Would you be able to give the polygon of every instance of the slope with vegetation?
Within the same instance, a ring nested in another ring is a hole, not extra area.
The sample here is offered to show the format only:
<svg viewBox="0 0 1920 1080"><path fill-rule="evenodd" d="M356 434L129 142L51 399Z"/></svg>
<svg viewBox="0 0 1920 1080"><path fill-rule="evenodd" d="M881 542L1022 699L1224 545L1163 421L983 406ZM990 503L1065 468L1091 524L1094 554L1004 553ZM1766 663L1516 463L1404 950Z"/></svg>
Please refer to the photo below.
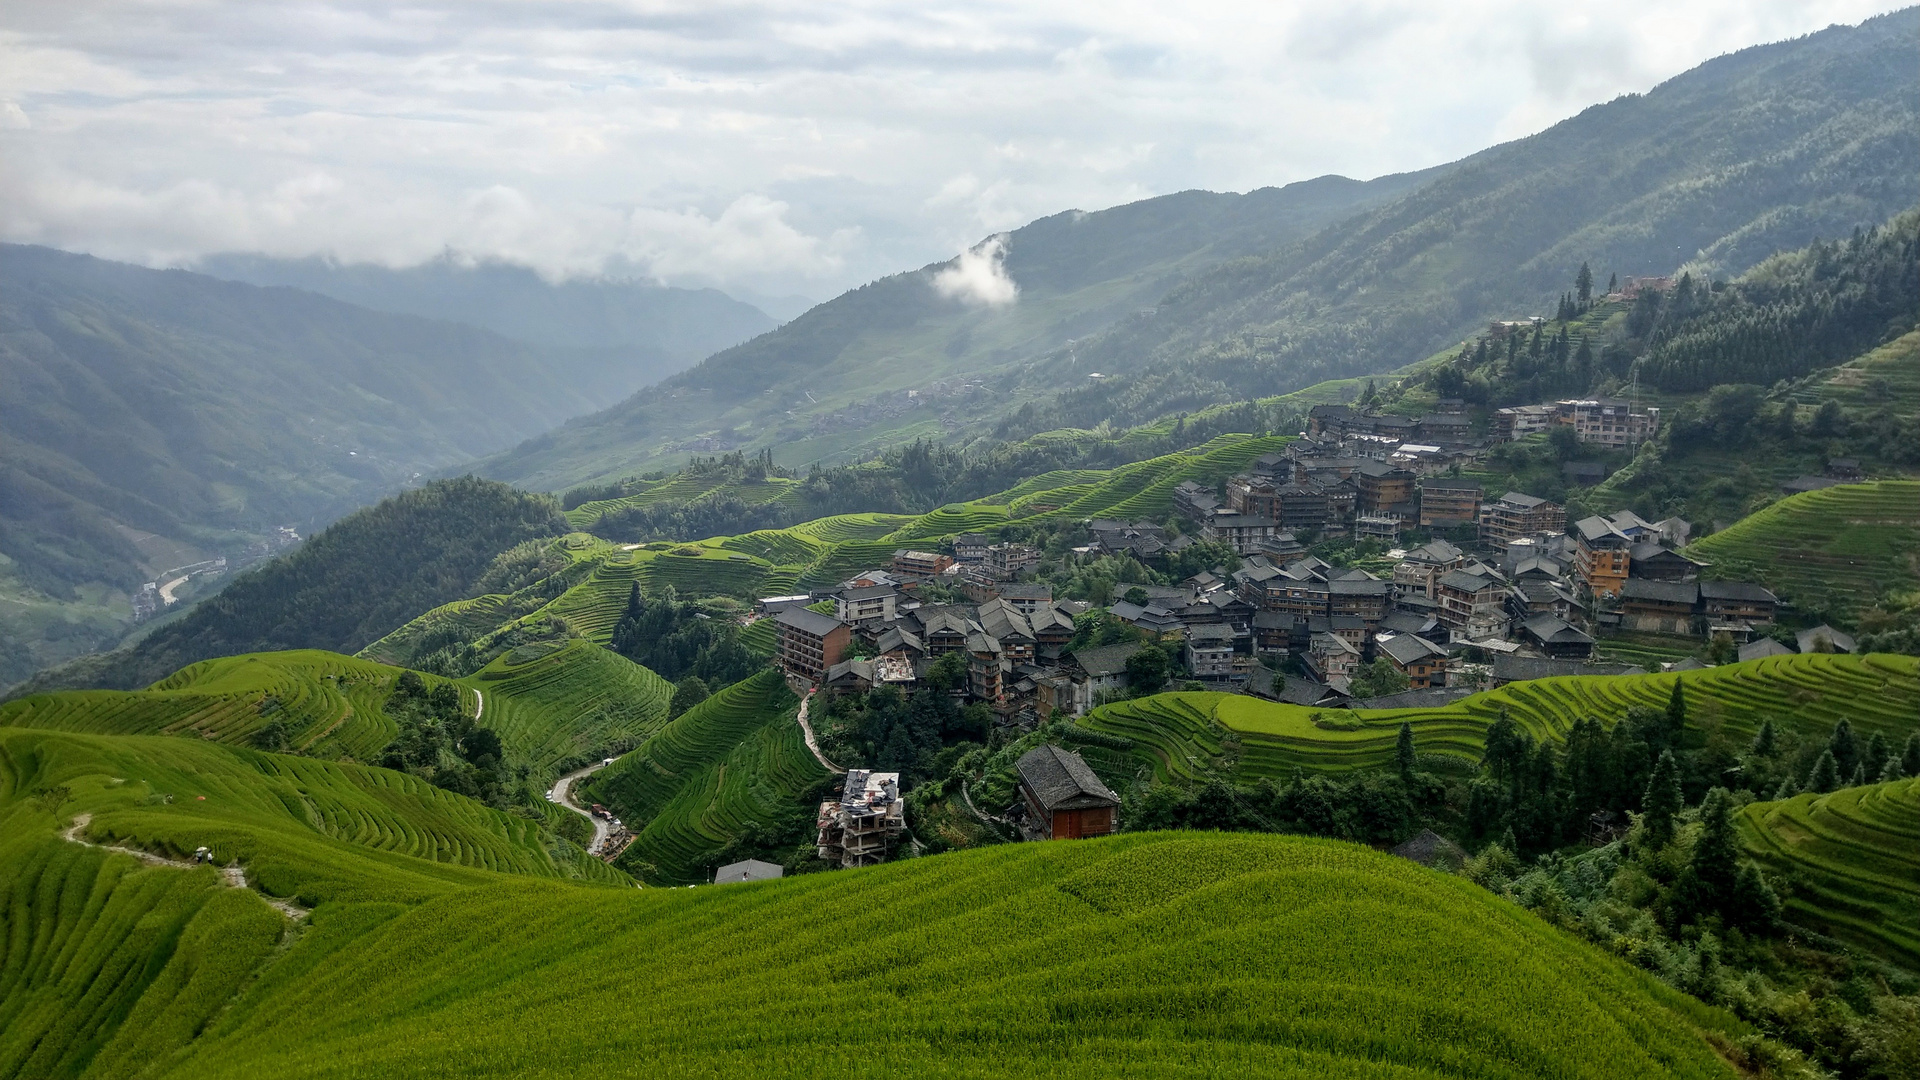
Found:
<svg viewBox="0 0 1920 1080"><path fill-rule="evenodd" d="M814 812L828 775L807 749L794 716L795 701L778 672L762 671L699 702L582 786L582 798L607 805L637 837L617 861L622 868L653 884L689 884L711 880L713 869L737 856L784 854L809 841Z"/></svg>
<svg viewBox="0 0 1920 1080"><path fill-rule="evenodd" d="M1831 487L1790 496L1688 547L1685 554L1708 564L1707 577L1762 581L1802 612L1852 621L1871 603L1911 605L1920 586L1920 481L1889 480Z"/></svg>
<svg viewBox="0 0 1920 1080"><path fill-rule="evenodd" d="M1794 923L1839 940L1869 955L1881 956L1912 971L1920 971L1920 779L1910 778L1870 786L1847 788L1827 794L1805 793L1784 801L1751 804L1742 810L1736 822L1744 849L1787 887L1786 917Z"/></svg>
<svg viewBox="0 0 1920 1080"><path fill-rule="evenodd" d="M1610 724L1634 708L1664 709L1676 684L1685 684L1687 698L1730 737L1751 738L1769 719L1784 729L1823 733L1843 717L1863 731L1901 740L1920 727L1920 662L1907 656L1791 655L1668 675L1564 676L1513 683L1439 708L1321 711L1238 695L1196 692L1170 693L1102 706L1079 723L1088 730L1125 741L1125 755L1111 760L1127 774L1144 767L1156 777L1192 781L1216 774L1245 780L1287 776L1294 768L1341 771L1390 763L1401 724L1409 724L1424 753L1470 762L1482 756L1488 726L1505 716L1536 740L1561 742L1579 719L1593 717Z"/></svg>
<svg viewBox="0 0 1920 1080"><path fill-rule="evenodd" d="M1597 106L1538 135L1487 150L1425 175L1379 203L1322 219L1325 228L1258 234L1232 258L1126 282L1123 300L1098 319L1060 319L1053 334L1009 334L1005 328L1049 322L1060 315L1053 274L1021 263L1041 240L1156 216L1189 232L1185 244L1207 243L1213 234L1165 212L1196 195L1149 201L1072 221L1050 217L1008 237L1006 271L1023 291L1011 307L922 317L941 306L929 269L872 284L663 384L663 391L581 420L494 459L488 474L544 488L615 477L674 461L692 445L778 449L787 465L862 455L937 433L981 436L1018 410L1023 416L1002 438L1067 427L1140 424L1169 414L1306 386L1317 381L1397 369L1449 346L1493 320L1544 311L1582 261L1622 276L1671 273L1681 261L1704 277L1730 277L1816 236L1842 236L1913 206L1920 165L1920 95L1903 75L1918 14L1909 10L1718 58L1645 93ZM987 384L969 397L932 381L959 369ZM1112 272L1108 260L1093 259L1082 278ZM1068 247L1046 253L1065 263Z"/></svg>
<svg viewBox="0 0 1920 1080"><path fill-rule="evenodd" d="M47 671L13 692L91 686L131 689L149 684L194 661L249 652L310 648L350 653L368 645L428 608L466 596L502 553L527 540L555 535L565 529L551 500L489 481L464 478L430 483L342 519L287 556L237 578L214 597L124 649Z"/></svg>
<svg viewBox="0 0 1920 1080"><path fill-rule="evenodd" d="M628 879L563 842L550 841L535 821L500 813L401 773L267 754L187 739L0 730L0 939L0 1075L10 1076L153 1076L242 996L302 972L313 959L435 897L531 877L622 884ZM196 867L183 861L198 847L211 848L213 865ZM310 923L290 929L301 908L315 909ZM277 899L278 912L249 891ZM153 853L144 863L126 851Z"/></svg>

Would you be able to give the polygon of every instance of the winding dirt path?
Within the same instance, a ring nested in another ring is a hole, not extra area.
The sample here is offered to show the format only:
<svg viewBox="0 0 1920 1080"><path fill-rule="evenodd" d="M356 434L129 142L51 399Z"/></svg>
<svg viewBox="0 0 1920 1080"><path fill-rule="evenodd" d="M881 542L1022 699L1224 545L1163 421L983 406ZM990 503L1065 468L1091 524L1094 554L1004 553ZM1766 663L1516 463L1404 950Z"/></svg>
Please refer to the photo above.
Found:
<svg viewBox="0 0 1920 1080"><path fill-rule="evenodd" d="M836 766L826 758L820 749L814 732L809 722L809 707L815 691L810 691L803 698L798 710L797 719L802 730L805 743L809 750L821 765L831 773L844 776L847 770Z"/></svg>
<svg viewBox="0 0 1920 1080"><path fill-rule="evenodd" d="M612 830L611 823L594 815L588 810L582 808L572 801L571 787L574 781L594 773L605 767L604 761L567 773L554 782L552 789L552 801L585 817L592 823L595 832L587 853L597 856L602 850Z"/></svg>
<svg viewBox="0 0 1920 1080"><path fill-rule="evenodd" d="M76 816L73 824L60 835L63 840L99 849L132 856L149 865L191 870L200 865L189 861L171 859L151 852L121 846L98 844L82 839L80 835L91 822L91 814L83 813ZM289 918L298 920L308 915L308 910L290 901L272 897L255 890L250 890L264 902ZM225 867L217 867L228 887L248 889L244 867L236 863Z"/></svg>

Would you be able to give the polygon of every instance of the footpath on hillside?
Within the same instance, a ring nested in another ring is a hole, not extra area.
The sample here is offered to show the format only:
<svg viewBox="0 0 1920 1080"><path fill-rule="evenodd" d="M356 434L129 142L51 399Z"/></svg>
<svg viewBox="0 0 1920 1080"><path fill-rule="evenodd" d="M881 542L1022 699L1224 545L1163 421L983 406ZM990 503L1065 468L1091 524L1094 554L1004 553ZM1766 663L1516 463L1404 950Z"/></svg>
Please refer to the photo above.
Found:
<svg viewBox="0 0 1920 1080"><path fill-rule="evenodd" d="M803 736L806 746L820 764L831 773L843 776L847 770L836 766L825 757L819 746L809 720L809 708L814 692L810 690L802 699L797 714L797 720L803 732Z"/></svg>
<svg viewBox="0 0 1920 1080"><path fill-rule="evenodd" d="M83 813L76 816L73 824L60 835L63 840L81 845L132 856L150 865L189 870L211 864L172 859L147 851L122 846L97 844L83 839L80 835L91 822L91 813ZM267 904L288 917L297 920L304 918L309 912L293 902L272 897L255 890L250 890ZM237 862L224 867L216 867L228 887L247 889L248 885L243 866Z"/></svg>

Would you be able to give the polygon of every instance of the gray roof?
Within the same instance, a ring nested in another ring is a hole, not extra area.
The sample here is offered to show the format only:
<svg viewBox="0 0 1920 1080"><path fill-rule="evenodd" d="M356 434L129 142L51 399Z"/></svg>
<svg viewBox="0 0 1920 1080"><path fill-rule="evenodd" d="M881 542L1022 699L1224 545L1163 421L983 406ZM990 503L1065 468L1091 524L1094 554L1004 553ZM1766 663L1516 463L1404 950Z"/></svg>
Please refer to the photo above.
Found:
<svg viewBox="0 0 1920 1080"><path fill-rule="evenodd" d="M1497 502L1521 509L1529 510L1545 504L1547 500L1521 492L1510 491L1500 497Z"/></svg>
<svg viewBox="0 0 1920 1080"><path fill-rule="evenodd" d="M1643 600L1655 602L1688 605L1694 604L1700 593L1700 586L1693 582L1671 582L1629 577L1623 585L1620 594L1622 600Z"/></svg>
<svg viewBox="0 0 1920 1080"><path fill-rule="evenodd" d="M1421 480L1418 486L1423 490L1429 489L1444 490L1471 490L1477 492L1482 489L1482 485L1477 481L1460 478L1429 477Z"/></svg>
<svg viewBox="0 0 1920 1080"><path fill-rule="evenodd" d="M1521 625L1523 630L1544 644L1559 643L1578 643L1593 644L1593 638L1560 618L1551 614L1541 614L1530 619Z"/></svg>
<svg viewBox="0 0 1920 1080"><path fill-rule="evenodd" d="M760 860L750 859L722 866L715 872L714 884L734 883L782 878L785 870L781 865Z"/></svg>
<svg viewBox="0 0 1920 1080"><path fill-rule="evenodd" d="M1824 636L1832 651L1850 653L1854 652L1857 646L1854 638L1825 624L1813 628L1799 631L1795 638L1800 652L1805 653L1815 652L1818 638Z"/></svg>
<svg viewBox="0 0 1920 1080"><path fill-rule="evenodd" d="M1080 809L1119 805L1119 798L1097 776L1077 753L1046 744L1029 751L1018 760L1016 767L1023 783L1047 810Z"/></svg>
<svg viewBox="0 0 1920 1080"><path fill-rule="evenodd" d="M884 585L872 585L841 590L837 595L847 601L874 599L894 594L896 590L892 586Z"/></svg>
<svg viewBox="0 0 1920 1080"><path fill-rule="evenodd" d="M1460 591L1472 593L1499 584L1496 581L1460 570L1452 570L1437 579L1437 584Z"/></svg>
<svg viewBox="0 0 1920 1080"><path fill-rule="evenodd" d="M1409 611L1393 611L1379 622L1379 629L1396 633L1421 634L1431 629L1436 623L1432 617Z"/></svg>
<svg viewBox="0 0 1920 1080"><path fill-rule="evenodd" d="M1777 602L1777 597L1764 587L1754 583L1734 581L1702 581L1699 586L1701 596L1706 599L1737 600L1742 601L1772 603Z"/></svg>
<svg viewBox="0 0 1920 1080"><path fill-rule="evenodd" d="M1377 639L1376 644L1379 650L1403 666L1418 662L1432 656L1446 657L1446 652L1425 639L1413 634L1396 634L1389 637Z"/></svg>
<svg viewBox="0 0 1920 1080"><path fill-rule="evenodd" d="M1359 596L1386 596L1389 587L1387 582L1367 579L1340 578L1331 580L1327 584L1327 590L1332 595Z"/></svg>
<svg viewBox="0 0 1920 1080"><path fill-rule="evenodd" d="M1074 659L1089 676L1100 677L1124 674L1127 660L1144 646L1139 643L1123 643L1113 645L1079 649L1073 655Z"/></svg>
<svg viewBox="0 0 1920 1080"><path fill-rule="evenodd" d="M874 681L874 662L869 659L852 659L836 663L828 668L825 681L830 684L846 675L850 675L870 683Z"/></svg>
<svg viewBox="0 0 1920 1080"><path fill-rule="evenodd" d="M784 608L775 618L777 623L794 628L817 637L824 637L835 629L846 625L838 619L822 613L811 611L803 607Z"/></svg>
<svg viewBox="0 0 1920 1080"><path fill-rule="evenodd" d="M1232 627L1224 623L1212 623L1189 626L1187 635L1189 641L1200 643L1215 642L1231 642L1235 636Z"/></svg>
<svg viewBox="0 0 1920 1080"><path fill-rule="evenodd" d="M1355 700L1353 707L1372 710L1415 708L1437 708L1447 706L1476 692L1464 687L1431 687L1426 689L1409 690L1394 694Z"/></svg>
<svg viewBox="0 0 1920 1080"><path fill-rule="evenodd" d="M1391 854L1405 858L1425 866L1453 871L1464 865L1466 854L1460 847L1429 829L1424 829L1412 838L1391 850Z"/></svg>
<svg viewBox="0 0 1920 1080"><path fill-rule="evenodd" d="M1738 652L1738 660L1745 661L1780 655L1792 655L1794 650L1769 637L1759 639L1740 646Z"/></svg>

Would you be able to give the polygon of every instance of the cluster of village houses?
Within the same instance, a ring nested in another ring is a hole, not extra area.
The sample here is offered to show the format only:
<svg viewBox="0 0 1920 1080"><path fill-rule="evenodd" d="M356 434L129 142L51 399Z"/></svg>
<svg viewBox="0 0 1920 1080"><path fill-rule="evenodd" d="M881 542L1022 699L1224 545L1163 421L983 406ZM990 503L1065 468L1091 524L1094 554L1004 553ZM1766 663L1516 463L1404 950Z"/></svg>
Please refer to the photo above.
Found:
<svg viewBox="0 0 1920 1080"><path fill-rule="evenodd" d="M1761 584L1702 579L1706 567L1681 553L1691 528L1679 518L1650 523L1627 511L1568 522L1565 508L1524 492L1490 493L1457 473L1497 442L1567 423L1582 443L1629 448L1657 430L1659 412L1605 399L1498 410L1491 438L1474 438L1458 402L1418 419L1338 406L1314 407L1306 435L1214 488L1186 481L1173 490L1173 510L1192 527L1177 536L1152 521L1092 520L1083 554L1124 554L1150 565L1199 538L1228 544L1243 558L1239 570L1197 574L1173 586L1120 584L1107 611L1171 653L1190 681L1322 708L1345 706L1362 667L1383 661L1406 679L1407 691L1364 701L1369 708L1439 705L1487 686L1557 674L1622 673L1637 668L1594 661L1596 636L1615 630L1726 638L1743 659L1795 650L1768 636L1779 600ZM1042 553L1030 546L962 533L947 551L898 550L890 563L820 593L763 599L759 611L777 620L780 663L794 682L832 694L914 686L931 663L950 653L965 656L968 698L989 705L1000 723L1026 727L1056 710L1076 716L1128 688L1127 663L1143 642L1067 649L1088 603L1055 598L1049 586L1031 580ZM1038 793L1045 788L1075 806L1072 836L1112 826L1105 787L1076 759L1022 762L1023 811L1036 835L1054 835L1056 808ZM1390 548L1391 576L1335 566L1312 555L1301 536L1373 538L1392 544L1411 529L1475 538ZM832 803L822 806L822 855L855 866L865 855L832 838L842 810ZM1825 626L1800 634L1799 650L1851 651L1851 638ZM968 598L967 604L922 603L916 587L936 578ZM862 775L855 817L868 812L894 774ZM1263 658L1289 658L1294 674L1279 677ZM811 609L831 599L833 614Z"/></svg>

